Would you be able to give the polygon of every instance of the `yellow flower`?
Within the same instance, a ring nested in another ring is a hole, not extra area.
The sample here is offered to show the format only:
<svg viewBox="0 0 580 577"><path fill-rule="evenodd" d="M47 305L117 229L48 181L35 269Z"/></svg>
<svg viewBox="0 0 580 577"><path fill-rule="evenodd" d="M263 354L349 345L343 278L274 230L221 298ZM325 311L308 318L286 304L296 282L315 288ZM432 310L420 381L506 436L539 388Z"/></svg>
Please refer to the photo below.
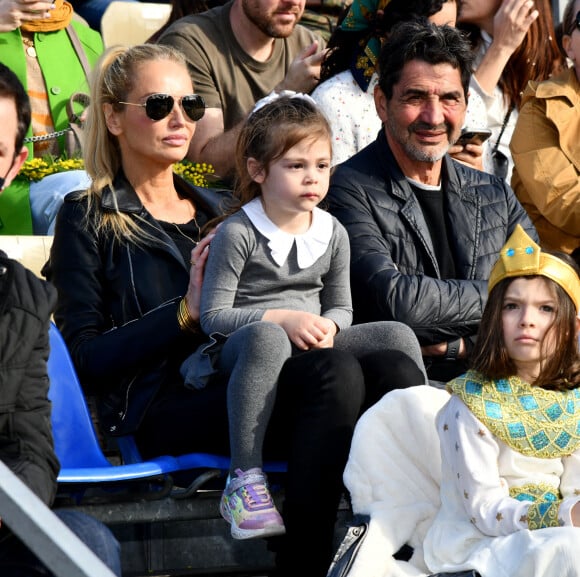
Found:
<svg viewBox="0 0 580 577"><path fill-rule="evenodd" d="M34 158L29 160L24 163L19 172L18 177L30 181L38 181L50 174L72 170L79 170L84 168L84 161L80 158L56 158L49 155L41 158ZM174 172L193 184L197 186L206 187L211 186L205 176L215 175L214 167L210 164L204 163L193 163L187 160L184 160L174 165Z"/></svg>
<svg viewBox="0 0 580 577"><path fill-rule="evenodd" d="M174 172L187 180L196 186L206 187L210 186L205 176L216 174L212 166L205 163L193 163L187 160L184 160L174 165Z"/></svg>

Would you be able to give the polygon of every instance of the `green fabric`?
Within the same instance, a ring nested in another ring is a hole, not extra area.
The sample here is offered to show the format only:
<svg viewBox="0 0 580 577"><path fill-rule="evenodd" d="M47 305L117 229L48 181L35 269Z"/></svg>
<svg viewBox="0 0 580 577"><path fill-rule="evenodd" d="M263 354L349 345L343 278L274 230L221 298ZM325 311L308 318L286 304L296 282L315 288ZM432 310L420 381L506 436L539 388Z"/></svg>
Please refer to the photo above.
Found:
<svg viewBox="0 0 580 577"><path fill-rule="evenodd" d="M554 391L531 385L516 376L504 379L488 380L475 371L469 371L447 384L448 391L459 397L482 423L497 437L514 450L524 455L529 455L541 458L561 458L571 454L580 448L580 388L566 391Z"/></svg>
<svg viewBox="0 0 580 577"><path fill-rule="evenodd" d="M73 92L88 92L88 86L82 66L70 41L65 29L56 32L42 33L35 33L35 45L37 56L43 72L54 125L56 131L66 128L69 123L66 111L66 103ZM32 220L28 195L29 186L27 182L14 182L0 194L0 235L32 234ZM23 48L20 30L0 33L0 61L13 70L23 84L27 89L26 59ZM72 22L90 64L93 67L103 50L103 43L99 33L78 22ZM32 158L32 144L28 144L29 158ZM32 129L28 128L27 137L32 136ZM61 148L65 144L63 139L60 144Z"/></svg>
<svg viewBox="0 0 580 577"><path fill-rule="evenodd" d="M371 25L376 18L378 11L383 11L391 0L353 0L348 12L340 25L341 30L356 32L368 31L367 37L360 41L352 57L350 68L354 78L362 90L365 92L376 69L377 61L381 47L381 39L371 34Z"/></svg>
<svg viewBox="0 0 580 577"><path fill-rule="evenodd" d="M0 196L0 235L27 235L33 233L31 212L29 198L29 183L21 179L16 179L10 186L4 190Z"/></svg>

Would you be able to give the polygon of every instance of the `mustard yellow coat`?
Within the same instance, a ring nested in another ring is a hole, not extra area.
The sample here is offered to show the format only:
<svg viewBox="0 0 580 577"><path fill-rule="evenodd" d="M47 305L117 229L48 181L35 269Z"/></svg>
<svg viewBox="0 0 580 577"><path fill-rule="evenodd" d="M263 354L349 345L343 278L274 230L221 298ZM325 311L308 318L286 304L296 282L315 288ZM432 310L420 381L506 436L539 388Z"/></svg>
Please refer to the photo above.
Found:
<svg viewBox="0 0 580 577"><path fill-rule="evenodd" d="M569 253L580 245L580 84L572 67L554 78L539 83L530 82L524 94L518 120L511 142L510 147L515 166L511 184L519 200L535 225L543 247Z"/></svg>

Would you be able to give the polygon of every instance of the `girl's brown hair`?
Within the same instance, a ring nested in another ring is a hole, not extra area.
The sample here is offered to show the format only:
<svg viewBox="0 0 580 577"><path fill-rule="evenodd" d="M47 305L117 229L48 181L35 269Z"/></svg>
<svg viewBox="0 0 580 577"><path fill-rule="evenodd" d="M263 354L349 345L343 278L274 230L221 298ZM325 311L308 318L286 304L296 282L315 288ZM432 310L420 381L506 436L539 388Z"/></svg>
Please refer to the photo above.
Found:
<svg viewBox="0 0 580 577"><path fill-rule="evenodd" d="M311 99L300 95L282 95L272 100L250 114L240 132L236 147L236 175L233 199L227 205L226 213L217 220L221 220L255 198L261 196L261 185L254 180L255 174L250 174L248 168L248 159L253 158L267 175L271 164L280 158L290 149L302 141L324 139L328 141L330 154L332 149L331 129L328 120ZM216 219L211 224L216 224Z"/></svg>

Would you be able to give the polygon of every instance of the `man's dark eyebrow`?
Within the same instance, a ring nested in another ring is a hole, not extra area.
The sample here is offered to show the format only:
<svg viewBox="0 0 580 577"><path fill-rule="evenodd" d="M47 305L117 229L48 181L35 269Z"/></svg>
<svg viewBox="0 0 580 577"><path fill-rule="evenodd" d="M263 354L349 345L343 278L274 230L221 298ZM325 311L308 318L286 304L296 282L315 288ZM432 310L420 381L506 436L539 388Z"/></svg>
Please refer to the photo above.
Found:
<svg viewBox="0 0 580 577"><path fill-rule="evenodd" d="M451 98L460 100L460 99L464 98L463 92L461 91L450 91L440 96L441 99L449 99Z"/></svg>
<svg viewBox="0 0 580 577"><path fill-rule="evenodd" d="M429 96L429 92L428 91L415 88L410 88L403 92L401 97L414 97L425 98ZM439 95L439 98L443 100L450 99L459 99L463 98L462 91L451 91L446 93Z"/></svg>
<svg viewBox="0 0 580 577"><path fill-rule="evenodd" d="M423 97L428 96L428 91L415 88L410 88L406 90L402 93L403 98L404 97L410 97L408 96Z"/></svg>

